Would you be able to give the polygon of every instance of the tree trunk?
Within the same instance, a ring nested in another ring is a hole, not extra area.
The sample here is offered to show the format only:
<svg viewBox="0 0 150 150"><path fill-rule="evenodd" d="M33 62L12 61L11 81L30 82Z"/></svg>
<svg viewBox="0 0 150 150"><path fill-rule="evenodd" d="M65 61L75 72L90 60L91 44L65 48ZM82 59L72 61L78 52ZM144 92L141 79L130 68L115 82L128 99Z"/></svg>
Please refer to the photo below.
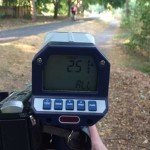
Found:
<svg viewBox="0 0 150 150"><path fill-rule="evenodd" d="M35 21L36 19L36 11L35 4L35 0L30 0L31 12L32 21Z"/></svg>
<svg viewBox="0 0 150 150"><path fill-rule="evenodd" d="M129 9L129 0L126 0L126 5L125 3L126 7L126 17L129 17L129 12L130 14Z"/></svg>
<svg viewBox="0 0 150 150"><path fill-rule="evenodd" d="M68 0L68 17L70 17L71 4L71 0Z"/></svg>
<svg viewBox="0 0 150 150"><path fill-rule="evenodd" d="M54 5L54 14L53 18L56 19L57 19L58 15L59 6L60 2L60 0L55 0Z"/></svg>

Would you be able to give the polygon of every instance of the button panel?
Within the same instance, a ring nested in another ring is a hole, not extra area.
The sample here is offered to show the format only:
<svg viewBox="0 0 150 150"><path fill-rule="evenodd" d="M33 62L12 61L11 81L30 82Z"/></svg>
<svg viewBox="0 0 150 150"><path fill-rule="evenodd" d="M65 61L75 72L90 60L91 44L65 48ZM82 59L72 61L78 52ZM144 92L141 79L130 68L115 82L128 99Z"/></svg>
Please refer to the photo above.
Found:
<svg viewBox="0 0 150 150"><path fill-rule="evenodd" d="M91 100L85 99L87 100L79 99L62 99L44 98L34 98L34 108L36 111L48 113L55 112L63 112L84 113L104 113L105 110L106 112L106 101L104 100Z"/></svg>

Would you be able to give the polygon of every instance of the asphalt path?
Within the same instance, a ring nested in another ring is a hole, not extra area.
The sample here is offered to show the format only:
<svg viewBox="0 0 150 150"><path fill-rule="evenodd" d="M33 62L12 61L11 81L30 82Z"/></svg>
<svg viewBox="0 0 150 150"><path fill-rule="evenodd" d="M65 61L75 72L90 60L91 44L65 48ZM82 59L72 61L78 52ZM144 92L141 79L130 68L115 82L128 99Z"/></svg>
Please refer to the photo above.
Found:
<svg viewBox="0 0 150 150"><path fill-rule="evenodd" d="M76 21L68 20L70 19L66 20L60 21L52 23L45 24L32 26L25 27L14 29L7 30L1 31L0 32L0 43L5 42L13 41L14 40L21 37L25 37L33 35L37 35L42 33L46 33L47 32L56 30L64 27L78 24L84 22L82 21L87 21L97 19L99 18L95 17L97 18L93 17L89 17L89 18L80 19Z"/></svg>
<svg viewBox="0 0 150 150"><path fill-rule="evenodd" d="M98 19L102 19L98 17L88 17L90 18L86 18L75 21L69 20L65 20L52 23L45 24L32 26L25 27L14 29L7 30L3 31L0 31L0 43L9 42L17 39L21 37L25 37L33 35L37 35L42 33L46 33L47 32L56 30L64 27L69 26L75 25L86 21ZM104 48L104 46L108 44L112 39L115 35L115 29L117 28L118 22L117 20L112 20L109 24L109 25L103 32L97 33L96 37L95 35L95 40L96 44L100 50L101 50L104 55L107 55L107 53Z"/></svg>
<svg viewBox="0 0 150 150"><path fill-rule="evenodd" d="M107 58L109 54L108 48L107 50L106 46L108 46L110 41L112 41L112 40L116 35L116 30L118 27L119 22L118 21L114 19L115 20L111 20L108 27L102 32L98 33L97 34L95 37L95 41L96 45L103 55L104 54Z"/></svg>
<svg viewBox="0 0 150 150"><path fill-rule="evenodd" d="M99 33L95 36L95 40L98 45L107 45L110 40L112 40L112 39L115 35L115 30L116 30L119 23L117 20L112 20L109 25L104 31Z"/></svg>

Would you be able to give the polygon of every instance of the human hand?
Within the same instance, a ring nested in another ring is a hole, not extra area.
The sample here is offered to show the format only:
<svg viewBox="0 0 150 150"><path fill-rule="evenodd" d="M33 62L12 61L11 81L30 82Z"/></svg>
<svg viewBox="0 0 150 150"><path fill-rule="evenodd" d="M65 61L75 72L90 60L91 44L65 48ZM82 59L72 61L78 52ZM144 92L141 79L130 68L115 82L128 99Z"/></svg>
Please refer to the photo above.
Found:
<svg viewBox="0 0 150 150"><path fill-rule="evenodd" d="M97 129L95 125L91 126L89 126L89 128L91 139L92 150L107 150L106 146L104 145L98 133Z"/></svg>

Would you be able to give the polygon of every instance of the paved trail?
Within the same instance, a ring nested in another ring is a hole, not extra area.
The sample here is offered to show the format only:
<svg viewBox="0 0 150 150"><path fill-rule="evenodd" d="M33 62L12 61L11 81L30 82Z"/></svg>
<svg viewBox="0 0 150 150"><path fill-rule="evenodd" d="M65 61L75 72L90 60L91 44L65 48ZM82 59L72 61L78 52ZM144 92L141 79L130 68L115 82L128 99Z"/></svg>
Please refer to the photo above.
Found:
<svg viewBox="0 0 150 150"><path fill-rule="evenodd" d="M32 26L20 28L14 29L3 31L0 32L0 42L5 42L13 40L18 38L23 37L34 35L37 35L41 33L45 33L46 32L55 30L61 28L65 26L68 26L73 24L76 22L72 22L68 20L66 21L64 21L52 23L41 25Z"/></svg>
<svg viewBox="0 0 150 150"><path fill-rule="evenodd" d="M95 37L96 44L98 47L102 52L103 53L104 53L107 57L108 53L107 49L105 49L105 46L109 45L109 42L113 39L116 34L116 29L119 27L117 27L119 22L117 20L113 20L109 23L111 24L102 32L98 33Z"/></svg>
<svg viewBox="0 0 150 150"><path fill-rule="evenodd" d="M81 20L75 21L76 22L69 20L65 20L52 23L45 24L41 25L31 26L21 28L13 29L2 31L0 31L0 42L8 42L14 40L18 38L23 37L34 35L36 35L50 31L53 31L64 27L69 26L75 25L84 22L82 21L87 21L97 19L99 18L89 17L91 18L86 18ZM110 24L110 26L103 31L105 32L98 33L96 37L95 35L95 40L98 45L106 45L109 40L111 40L114 35L115 30L117 22L116 21L112 21Z"/></svg>
<svg viewBox="0 0 150 150"><path fill-rule="evenodd" d="M14 29L7 30L3 31L0 31L0 42L6 42L14 40L18 38L23 37L34 35L36 35L47 32L56 30L64 27L69 26L75 25L84 22L82 21L87 21L95 19L99 19L98 18L88 17L90 18L81 19L77 21L67 20L60 21L52 23L45 24L41 25L31 26L25 27Z"/></svg>

